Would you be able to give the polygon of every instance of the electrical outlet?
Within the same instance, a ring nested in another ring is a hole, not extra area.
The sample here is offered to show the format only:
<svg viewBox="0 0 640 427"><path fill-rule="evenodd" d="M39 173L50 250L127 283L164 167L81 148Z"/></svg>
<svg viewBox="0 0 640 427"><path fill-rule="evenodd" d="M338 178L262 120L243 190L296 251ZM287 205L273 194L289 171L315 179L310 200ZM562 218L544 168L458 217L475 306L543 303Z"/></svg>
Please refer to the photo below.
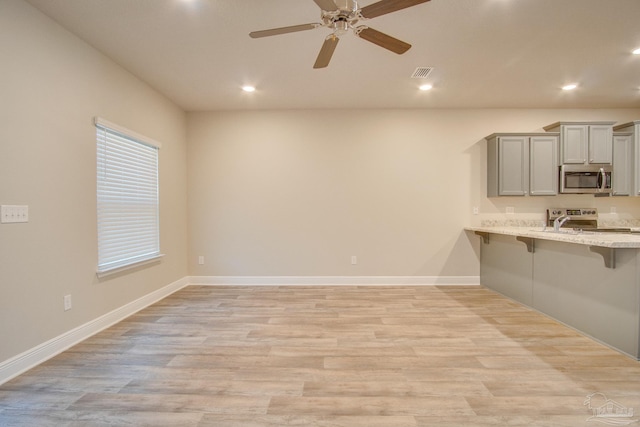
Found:
<svg viewBox="0 0 640 427"><path fill-rule="evenodd" d="M478 215L479 213L479 208L477 207L473 207L473 213L474 215Z"/></svg>
<svg viewBox="0 0 640 427"><path fill-rule="evenodd" d="M617 213L617 208L614 206L613 205L610 209L610 213L615 214Z"/></svg>
<svg viewBox="0 0 640 427"><path fill-rule="evenodd" d="M204 257L205 256L199 256L198 259L198 263L199 265L203 265L205 264Z"/></svg>
<svg viewBox="0 0 640 427"><path fill-rule="evenodd" d="M66 311L71 310L72 306L72 302L71 295L65 295L63 299L64 303L64 311Z"/></svg>
<svg viewBox="0 0 640 427"><path fill-rule="evenodd" d="M357 263L357 256L353 255L352 257L351 255L351 263L352 265L356 265Z"/></svg>
<svg viewBox="0 0 640 427"><path fill-rule="evenodd" d="M506 214L510 214L508 215L514 214L514 207L507 206L506 209Z"/></svg>
<svg viewBox="0 0 640 427"><path fill-rule="evenodd" d="M0 208L0 223L24 223L28 222L28 205L2 205Z"/></svg>

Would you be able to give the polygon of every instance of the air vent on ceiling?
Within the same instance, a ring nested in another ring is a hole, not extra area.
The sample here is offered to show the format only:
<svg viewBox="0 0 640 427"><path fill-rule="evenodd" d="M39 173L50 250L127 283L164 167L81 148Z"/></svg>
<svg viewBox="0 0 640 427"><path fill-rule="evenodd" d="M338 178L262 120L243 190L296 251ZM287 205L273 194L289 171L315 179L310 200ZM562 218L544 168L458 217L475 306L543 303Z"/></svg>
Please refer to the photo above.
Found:
<svg viewBox="0 0 640 427"><path fill-rule="evenodd" d="M427 78L432 71L433 71L433 67L417 67L411 77L414 78Z"/></svg>

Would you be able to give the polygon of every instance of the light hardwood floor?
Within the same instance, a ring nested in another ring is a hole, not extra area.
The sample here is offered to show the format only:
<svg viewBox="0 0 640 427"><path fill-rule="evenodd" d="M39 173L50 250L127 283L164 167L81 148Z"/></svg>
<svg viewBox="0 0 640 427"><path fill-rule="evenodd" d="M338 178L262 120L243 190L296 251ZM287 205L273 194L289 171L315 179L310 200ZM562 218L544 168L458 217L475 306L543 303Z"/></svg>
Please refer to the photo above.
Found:
<svg viewBox="0 0 640 427"><path fill-rule="evenodd" d="M583 403L589 393L598 392L640 414L640 363L599 344L550 319L482 287L368 287L364 286L340 287L220 287L190 286L95 336L0 387L0 425L5 426L307 426L356 426L379 427L412 426L576 426L603 425L586 420L593 414Z"/></svg>

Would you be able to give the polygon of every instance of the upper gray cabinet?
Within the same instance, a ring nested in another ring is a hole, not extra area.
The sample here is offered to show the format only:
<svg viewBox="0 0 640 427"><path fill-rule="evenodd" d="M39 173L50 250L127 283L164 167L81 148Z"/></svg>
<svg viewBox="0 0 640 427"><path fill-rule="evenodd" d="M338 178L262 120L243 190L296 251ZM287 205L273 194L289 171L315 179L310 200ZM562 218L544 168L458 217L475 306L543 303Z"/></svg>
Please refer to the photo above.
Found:
<svg viewBox="0 0 640 427"><path fill-rule="evenodd" d="M560 159L562 164L611 164L613 153L613 124L616 122L557 122L543 128L548 132L560 132Z"/></svg>
<svg viewBox="0 0 640 427"><path fill-rule="evenodd" d="M559 176L558 151L558 136L552 135L539 135L530 137L530 145L529 149L530 155L530 195L534 196L543 195L549 196L558 194L558 180Z"/></svg>
<svg viewBox="0 0 640 427"><path fill-rule="evenodd" d="M621 132L630 134L629 138L630 138L628 151L631 162L631 164L627 166L629 170L627 174L630 178L631 185L630 192L631 195L640 196L640 120L615 126L614 130L617 132ZM616 162L614 165L614 174L620 162L622 163L621 154L619 159L616 154ZM624 136L625 135L619 133L620 141L622 141ZM615 187L616 183L614 176L613 184ZM619 142L615 145L618 146L623 142Z"/></svg>
<svg viewBox="0 0 640 427"><path fill-rule="evenodd" d="M626 196L633 195L633 146L632 133L613 133L613 160L612 183L612 192L613 196Z"/></svg>
<svg viewBox="0 0 640 427"><path fill-rule="evenodd" d="M552 133L496 133L487 137L487 197L504 196L525 196L556 195L558 191L558 134Z"/></svg>

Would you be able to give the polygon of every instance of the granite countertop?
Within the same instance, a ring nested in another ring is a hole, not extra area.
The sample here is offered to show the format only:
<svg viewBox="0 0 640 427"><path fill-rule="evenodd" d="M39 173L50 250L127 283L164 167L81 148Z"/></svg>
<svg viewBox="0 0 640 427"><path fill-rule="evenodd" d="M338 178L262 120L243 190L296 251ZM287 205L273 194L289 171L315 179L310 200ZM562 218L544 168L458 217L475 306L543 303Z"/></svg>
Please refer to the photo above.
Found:
<svg viewBox="0 0 640 427"><path fill-rule="evenodd" d="M577 232L570 230L562 230L561 232L543 231L544 227L540 226L481 226L477 227L465 227L465 230L484 233L509 235L537 239L548 240L594 246L613 248L640 248L640 234L603 233L587 232Z"/></svg>

